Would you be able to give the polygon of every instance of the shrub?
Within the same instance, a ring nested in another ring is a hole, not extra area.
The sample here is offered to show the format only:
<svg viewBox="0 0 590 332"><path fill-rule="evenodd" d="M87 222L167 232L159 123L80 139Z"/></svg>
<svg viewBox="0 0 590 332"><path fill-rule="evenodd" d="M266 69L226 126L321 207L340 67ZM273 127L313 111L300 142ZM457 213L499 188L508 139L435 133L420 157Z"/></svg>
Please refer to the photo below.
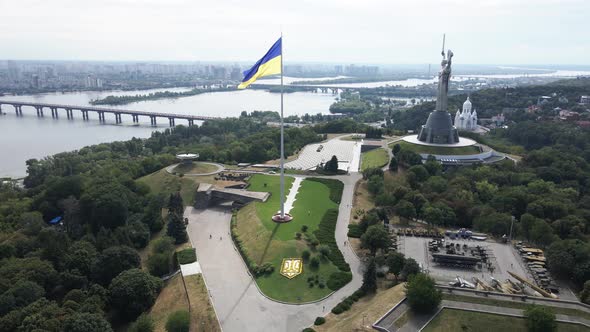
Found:
<svg viewBox="0 0 590 332"><path fill-rule="evenodd" d="M305 261L307 261L310 257L311 254L309 250L304 250L302 253L302 259Z"/></svg>
<svg viewBox="0 0 590 332"><path fill-rule="evenodd" d="M349 224L348 227L348 232L347 236L353 238L360 238L364 232L363 231L359 224Z"/></svg>
<svg viewBox="0 0 590 332"><path fill-rule="evenodd" d="M154 324L152 319L149 315L145 314L141 314L138 318L129 328L127 331L130 332L153 332L154 330Z"/></svg>
<svg viewBox="0 0 590 332"><path fill-rule="evenodd" d="M150 274L160 277L170 273L171 257L168 253L157 253L149 256L147 262L148 270Z"/></svg>
<svg viewBox="0 0 590 332"><path fill-rule="evenodd" d="M268 262L263 265L262 265L261 269L264 271L261 271L265 274L270 274L274 272L274 266L269 262Z"/></svg>
<svg viewBox="0 0 590 332"><path fill-rule="evenodd" d="M533 305L529 305L525 310L524 314L526 318L526 323L528 331L535 332L549 332L557 330L557 326L554 313L550 309L546 307L539 306Z"/></svg>
<svg viewBox="0 0 590 332"><path fill-rule="evenodd" d="M338 290L352 280L352 274L349 272L338 271L331 274L327 282L327 285L330 290Z"/></svg>
<svg viewBox="0 0 590 332"><path fill-rule="evenodd" d="M172 313L168 318L166 324L166 331L171 332L188 332L190 325L190 319L189 312L185 310L179 310Z"/></svg>
<svg viewBox="0 0 590 332"><path fill-rule="evenodd" d="M324 324L326 320L325 319L324 317L317 317L314 322L315 323L313 324L318 326Z"/></svg>
<svg viewBox="0 0 590 332"><path fill-rule="evenodd" d="M310 263L310 267L316 269L314 268L318 268L320 264L320 259L316 256L315 256L311 258Z"/></svg>
<svg viewBox="0 0 590 332"><path fill-rule="evenodd" d="M174 251L174 239L168 236L164 236L154 241L153 247L152 248L152 252L155 253L168 253Z"/></svg>
<svg viewBox="0 0 590 332"><path fill-rule="evenodd" d="M333 313L337 315L338 315L345 311L338 305L334 307L331 311Z"/></svg>
<svg viewBox="0 0 590 332"><path fill-rule="evenodd" d="M359 289L356 291L350 296L346 298L341 302L336 305L331 311L333 313L337 315L345 311L349 310L353 303L357 301L362 297L365 296L366 292L361 289Z"/></svg>
<svg viewBox="0 0 590 332"><path fill-rule="evenodd" d="M325 245L320 245L318 249L318 250L322 256L327 257L328 257L331 251L329 246Z"/></svg>
<svg viewBox="0 0 590 332"><path fill-rule="evenodd" d="M299 232L296 232L295 234L295 238L298 240L300 240L302 236L303 235Z"/></svg>
<svg viewBox="0 0 590 332"><path fill-rule="evenodd" d="M274 267L271 262L267 262L262 265L259 266L255 263L250 265L250 269L255 276L257 277L267 274L265 275L272 274L274 271Z"/></svg>
<svg viewBox="0 0 590 332"><path fill-rule="evenodd" d="M197 258L196 256L196 252L194 248L187 248L176 253L178 262L180 264L189 264L195 262Z"/></svg>
<svg viewBox="0 0 590 332"><path fill-rule="evenodd" d="M328 209L319 224L319 228L314 233L319 241L324 245L327 245L330 249L330 253L328 257L336 267L338 267L342 271L350 271L350 266L346 262L342 254L338 248L335 238L335 230L337 221L338 213L338 209Z"/></svg>
<svg viewBox="0 0 590 332"><path fill-rule="evenodd" d="M304 332L317 332L312 328L307 327L309 328L305 328L301 331Z"/></svg>
<svg viewBox="0 0 590 332"><path fill-rule="evenodd" d="M308 227L307 225L303 225L301 228L301 230L303 233L307 232L308 228Z"/></svg>

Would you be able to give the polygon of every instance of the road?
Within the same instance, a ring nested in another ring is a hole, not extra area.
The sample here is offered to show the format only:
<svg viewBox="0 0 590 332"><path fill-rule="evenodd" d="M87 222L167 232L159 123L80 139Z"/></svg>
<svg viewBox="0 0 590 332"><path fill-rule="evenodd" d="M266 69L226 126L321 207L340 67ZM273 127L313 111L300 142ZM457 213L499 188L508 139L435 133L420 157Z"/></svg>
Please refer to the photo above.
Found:
<svg viewBox="0 0 590 332"><path fill-rule="evenodd" d="M279 303L271 300L260 293L245 264L234 246L230 236L230 226L231 212L228 206L221 206L204 210L196 210L190 207L185 210L185 217L189 219L187 230L191 242L196 251L212 301L223 330L227 332L241 331L300 331L305 327L312 325L315 318L326 314L337 304L346 297L350 295L362 285L362 264L347 242L348 225L351 213L355 183L362 177L357 172L350 175L329 177L342 181L344 185L335 235L337 243L354 276L351 282L324 300L310 304L295 305Z"/></svg>

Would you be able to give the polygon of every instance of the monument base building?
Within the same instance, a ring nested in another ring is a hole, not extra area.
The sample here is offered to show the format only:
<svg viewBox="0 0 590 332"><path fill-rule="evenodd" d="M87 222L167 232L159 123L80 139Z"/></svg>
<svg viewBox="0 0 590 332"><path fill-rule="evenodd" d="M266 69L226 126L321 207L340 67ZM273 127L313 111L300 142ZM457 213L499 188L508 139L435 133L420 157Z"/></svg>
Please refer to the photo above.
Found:
<svg viewBox="0 0 590 332"><path fill-rule="evenodd" d="M443 111L434 111L431 112L425 125L422 126L418 136L418 140L426 143L441 144L455 144L459 142L458 130L453 126L450 113Z"/></svg>
<svg viewBox="0 0 590 332"><path fill-rule="evenodd" d="M426 123L422 126L418 135L410 135L403 137L403 142L411 144L407 147L422 157L423 161L433 157L442 164L449 165L468 165L478 163L489 163L503 160L505 156L486 146L478 144L472 139L459 137L457 128L469 130L473 130L477 124L477 113L471 111L472 106L469 99L465 102L463 113L458 112L455 118L455 125L448 109L448 91L453 53L449 50L446 55L442 52L443 58L438 76L438 92L435 110L430 113Z"/></svg>

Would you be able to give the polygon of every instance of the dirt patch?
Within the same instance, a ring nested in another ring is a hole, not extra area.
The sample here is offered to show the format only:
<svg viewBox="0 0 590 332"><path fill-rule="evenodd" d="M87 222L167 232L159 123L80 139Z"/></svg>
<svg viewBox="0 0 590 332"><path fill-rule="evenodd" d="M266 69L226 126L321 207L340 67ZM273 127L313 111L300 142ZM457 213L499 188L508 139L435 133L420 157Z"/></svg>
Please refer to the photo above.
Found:
<svg viewBox="0 0 590 332"><path fill-rule="evenodd" d="M208 331L212 332L221 331L215 312L211 303L209 295L204 281L201 275L199 274L185 277L185 282L190 302L190 308L191 326L190 331L194 332L201 331Z"/></svg>
<svg viewBox="0 0 590 332"><path fill-rule="evenodd" d="M361 217L359 215L358 219L353 218L358 212L356 211L368 211L375 207L373 200L368 190L367 181L363 180L357 182L354 193L353 200L353 208L351 211L351 219L350 219L352 223L358 223Z"/></svg>
<svg viewBox="0 0 590 332"><path fill-rule="evenodd" d="M312 326L317 331L331 331L335 332L350 331L373 331L371 325L388 311L404 297L404 285L402 284L388 289L381 289L374 295L364 297L354 304L351 309L339 315L335 315L330 312L326 317L326 323L320 326Z"/></svg>
<svg viewBox="0 0 590 332"><path fill-rule="evenodd" d="M154 321L154 332L166 332L165 326L168 316L173 312L179 310L189 310L188 302L181 275L179 274L172 278L165 284L149 314Z"/></svg>

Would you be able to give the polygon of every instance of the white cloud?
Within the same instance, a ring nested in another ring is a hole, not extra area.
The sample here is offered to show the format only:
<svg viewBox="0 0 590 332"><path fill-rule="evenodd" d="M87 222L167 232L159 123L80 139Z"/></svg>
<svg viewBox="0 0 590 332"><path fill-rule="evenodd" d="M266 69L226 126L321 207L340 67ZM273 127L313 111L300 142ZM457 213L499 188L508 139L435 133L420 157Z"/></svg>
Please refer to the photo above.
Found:
<svg viewBox="0 0 590 332"><path fill-rule="evenodd" d="M392 1L388 0L303 0L299 1L255 0L244 1L230 0L105 0L101 1L65 0L0 0L0 40L3 58L24 59L167 60L252 60L258 57L283 30L286 61L309 61L375 63L421 63L438 61L441 33L446 32L449 47L457 54L456 61L466 63L565 63L588 64L590 40L587 36L590 26L587 15L590 11L590 2L582 0L441 0Z"/></svg>

